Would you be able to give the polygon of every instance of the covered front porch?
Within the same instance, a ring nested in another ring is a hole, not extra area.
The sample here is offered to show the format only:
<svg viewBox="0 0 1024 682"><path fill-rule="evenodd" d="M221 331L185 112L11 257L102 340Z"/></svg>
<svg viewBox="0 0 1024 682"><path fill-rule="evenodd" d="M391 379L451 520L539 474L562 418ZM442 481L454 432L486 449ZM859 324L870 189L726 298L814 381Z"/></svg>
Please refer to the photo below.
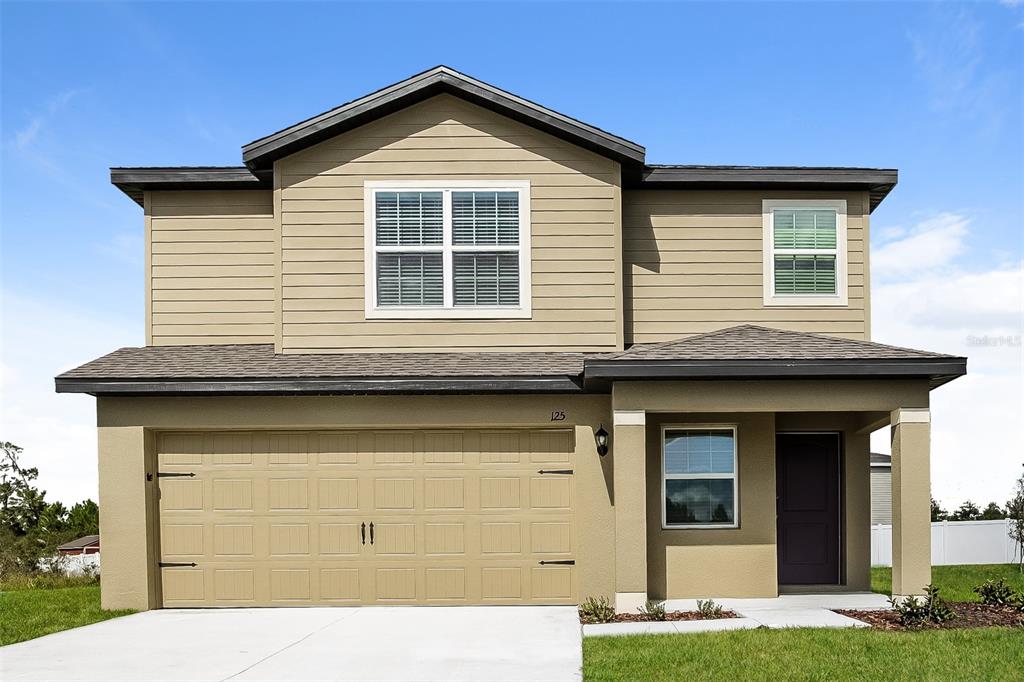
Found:
<svg viewBox="0 0 1024 682"><path fill-rule="evenodd" d="M869 435L885 425L893 426L893 594L918 594L930 582L929 453L929 381L925 379L796 379L792 380L702 380L616 381L613 388L613 480L616 533L615 579L616 609L631 613L647 599L770 598L789 592L870 592L870 526Z"/></svg>

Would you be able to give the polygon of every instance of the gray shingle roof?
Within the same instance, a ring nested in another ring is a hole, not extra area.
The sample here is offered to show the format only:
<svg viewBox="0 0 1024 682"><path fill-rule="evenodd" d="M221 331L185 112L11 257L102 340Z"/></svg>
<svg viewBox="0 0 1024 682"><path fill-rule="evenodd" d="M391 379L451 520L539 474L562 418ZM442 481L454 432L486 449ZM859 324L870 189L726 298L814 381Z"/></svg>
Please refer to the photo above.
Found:
<svg viewBox="0 0 1024 682"><path fill-rule="evenodd" d="M122 349L57 376L57 391L122 394L151 393L310 393L321 394L383 392L486 392L607 390L609 379L800 377L928 377L933 387L966 373L966 359L957 357L869 342L748 325L743 325L663 343L638 345L619 353L512 352L275 354L272 344L164 346Z"/></svg>
<svg viewBox="0 0 1024 682"><path fill-rule="evenodd" d="M283 379L316 378L415 377L505 377L579 375L583 370L584 354L526 352L506 353L352 353L324 354L275 354L273 344L249 344L245 345L206 345L135 347L123 348L60 375L57 379Z"/></svg>
<svg viewBox="0 0 1024 682"><path fill-rule="evenodd" d="M905 360L935 358L948 358L952 356L865 341L840 338L816 334L783 330L753 325L742 325L661 343L637 345L623 352L604 357L609 360L855 360Z"/></svg>

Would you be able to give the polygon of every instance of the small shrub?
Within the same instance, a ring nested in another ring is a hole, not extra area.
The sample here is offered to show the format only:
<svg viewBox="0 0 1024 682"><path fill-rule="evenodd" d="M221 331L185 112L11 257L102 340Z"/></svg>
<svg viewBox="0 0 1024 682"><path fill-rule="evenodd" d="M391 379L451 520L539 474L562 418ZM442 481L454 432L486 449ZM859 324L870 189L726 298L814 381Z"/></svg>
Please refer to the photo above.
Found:
<svg viewBox="0 0 1024 682"><path fill-rule="evenodd" d="M1001 606L1012 605L1015 600L1016 594L1014 590L1008 584L1007 586L1002 578L998 580L988 580L984 583L974 588L973 591L978 594L982 603L991 606Z"/></svg>
<svg viewBox="0 0 1024 682"><path fill-rule="evenodd" d="M706 619L718 619L722 617L723 610L721 606L717 604L709 598L708 600L698 600L697 603L698 610L702 617Z"/></svg>
<svg viewBox="0 0 1024 682"><path fill-rule="evenodd" d="M613 622L615 615L615 609L609 601L607 597L602 596L598 597L588 597L579 607L579 611L581 619L584 623L604 623Z"/></svg>
<svg viewBox="0 0 1024 682"><path fill-rule="evenodd" d="M649 621L662 621L666 620L666 610L663 603L647 600L644 605L638 608L639 613Z"/></svg>
<svg viewBox="0 0 1024 682"><path fill-rule="evenodd" d="M902 600L891 596L889 600L890 605L897 614L901 624L907 627L917 627L929 623L942 623L950 620L956 615L939 596L939 588L933 585L928 585L925 589L926 594L923 600L913 595Z"/></svg>

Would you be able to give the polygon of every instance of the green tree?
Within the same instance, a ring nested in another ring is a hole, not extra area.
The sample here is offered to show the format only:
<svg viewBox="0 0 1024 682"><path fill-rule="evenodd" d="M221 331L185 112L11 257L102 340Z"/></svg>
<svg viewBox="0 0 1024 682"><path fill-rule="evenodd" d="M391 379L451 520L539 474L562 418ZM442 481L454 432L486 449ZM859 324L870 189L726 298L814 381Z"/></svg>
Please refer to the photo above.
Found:
<svg viewBox="0 0 1024 682"><path fill-rule="evenodd" d="M12 443L4 441L0 443L0 575L12 572L31 572L38 568L40 558L46 553L45 541L39 534L40 519L46 509L45 492L38 490L33 483L38 476L38 469L22 467L20 460L22 448Z"/></svg>
<svg viewBox="0 0 1024 682"><path fill-rule="evenodd" d="M40 569L40 559L54 555L58 545L83 536L98 533L99 512L97 504L89 499L75 504L69 510L60 502L47 503L44 492L35 486L38 469L21 466L22 448L10 442L0 442L0 576L11 572L30 573Z"/></svg>
<svg viewBox="0 0 1024 682"><path fill-rule="evenodd" d="M1007 517L1012 521L1009 525L1009 536L1015 542L1020 571L1024 574L1024 472L1015 484L1013 498L1007 502L1006 507Z"/></svg>
<svg viewBox="0 0 1024 682"><path fill-rule="evenodd" d="M75 536L72 539L88 535L94 535L99 533L99 509L97 504L89 498L72 506L68 513L66 522L68 531Z"/></svg>
<svg viewBox="0 0 1024 682"><path fill-rule="evenodd" d="M933 497L930 499L931 509L931 521L934 522L945 521L949 519L949 514Z"/></svg>
<svg viewBox="0 0 1024 682"><path fill-rule="evenodd" d="M959 508L952 513L949 520L954 521L966 521L979 520L981 513L981 511L976 504L969 500L966 500Z"/></svg>
<svg viewBox="0 0 1024 682"><path fill-rule="evenodd" d="M981 513L978 520L998 520L1005 519L1006 515L1002 508L996 502L990 502L987 506Z"/></svg>

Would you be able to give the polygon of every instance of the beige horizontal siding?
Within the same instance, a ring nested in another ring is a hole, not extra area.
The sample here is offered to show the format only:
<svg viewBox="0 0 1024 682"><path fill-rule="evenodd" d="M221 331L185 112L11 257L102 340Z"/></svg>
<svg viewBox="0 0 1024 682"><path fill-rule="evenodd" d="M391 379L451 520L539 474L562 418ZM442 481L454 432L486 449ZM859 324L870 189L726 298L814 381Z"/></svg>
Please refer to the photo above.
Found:
<svg viewBox="0 0 1024 682"><path fill-rule="evenodd" d="M617 305L619 290L616 254L620 216L618 201L619 166L614 162L459 99L443 95L413 106L280 160L276 169L281 185L281 347L284 352L331 352L393 350L614 350L621 343ZM387 179L416 180L528 180L531 186L532 292L532 319L450 320L366 320L364 312L364 182Z"/></svg>
<svg viewBox="0 0 1024 682"><path fill-rule="evenodd" d="M154 345L240 343L269 343L274 339L274 223L271 191L157 191L148 193L147 222L149 226L148 321L150 342Z"/></svg>
<svg viewBox="0 0 1024 682"><path fill-rule="evenodd" d="M853 338L867 338L866 264L865 255L867 220L864 193L842 193L838 194L746 191L628 190L623 192L623 242L626 277L625 305L626 343L657 342L746 323ZM810 199L821 198L846 198L848 214L847 239L849 305L843 308L823 307L765 307L763 301L762 200L778 198Z"/></svg>
<svg viewBox="0 0 1024 682"><path fill-rule="evenodd" d="M872 467L870 475L871 519L871 524L892 524L892 502L891 469L887 467Z"/></svg>

